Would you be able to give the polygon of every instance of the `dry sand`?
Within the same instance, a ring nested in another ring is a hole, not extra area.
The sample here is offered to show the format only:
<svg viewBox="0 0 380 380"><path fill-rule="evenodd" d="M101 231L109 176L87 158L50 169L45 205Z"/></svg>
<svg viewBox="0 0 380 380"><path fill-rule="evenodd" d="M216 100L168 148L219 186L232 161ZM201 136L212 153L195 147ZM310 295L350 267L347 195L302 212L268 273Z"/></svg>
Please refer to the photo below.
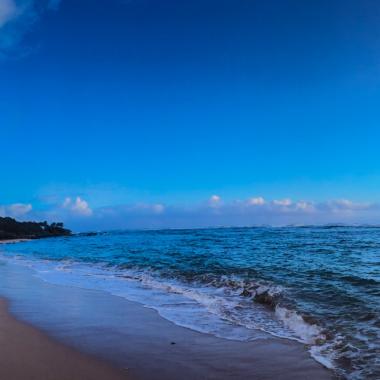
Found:
<svg viewBox="0 0 380 380"><path fill-rule="evenodd" d="M123 370L116 369L104 362L87 355L83 354L54 341L42 333L30 326L15 319L7 312L7 302L0 298L0 379L8 380L120 380L130 378Z"/></svg>

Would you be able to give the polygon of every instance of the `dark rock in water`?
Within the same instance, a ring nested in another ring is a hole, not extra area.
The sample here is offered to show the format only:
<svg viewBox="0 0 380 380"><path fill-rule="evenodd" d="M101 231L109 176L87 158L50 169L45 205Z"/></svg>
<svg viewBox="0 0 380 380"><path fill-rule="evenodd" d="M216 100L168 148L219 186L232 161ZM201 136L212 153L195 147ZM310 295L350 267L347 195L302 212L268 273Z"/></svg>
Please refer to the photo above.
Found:
<svg viewBox="0 0 380 380"><path fill-rule="evenodd" d="M266 305L272 308L273 309L276 307L277 303L277 301L276 303L278 297L279 296L270 294L268 290L267 290L260 293L256 293L255 298L254 296L254 301L264 305Z"/></svg>
<svg viewBox="0 0 380 380"><path fill-rule="evenodd" d="M79 233L75 236L86 237L96 236L99 234L96 232L82 232L84 233Z"/></svg>
<svg viewBox="0 0 380 380"><path fill-rule="evenodd" d="M171 345L175 345L176 343L175 342L171 342Z"/></svg>
<svg viewBox="0 0 380 380"><path fill-rule="evenodd" d="M318 323L317 319L316 318L309 315L302 315L303 320L310 325L317 325Z"/></svg>
<svg viewBox="0 0 380 380"><path fill-rule="evenodd" d="M252 296L252 292L248 291L250 290L244 289L242 293L241 292L240 296L248 297Z"/></svg>

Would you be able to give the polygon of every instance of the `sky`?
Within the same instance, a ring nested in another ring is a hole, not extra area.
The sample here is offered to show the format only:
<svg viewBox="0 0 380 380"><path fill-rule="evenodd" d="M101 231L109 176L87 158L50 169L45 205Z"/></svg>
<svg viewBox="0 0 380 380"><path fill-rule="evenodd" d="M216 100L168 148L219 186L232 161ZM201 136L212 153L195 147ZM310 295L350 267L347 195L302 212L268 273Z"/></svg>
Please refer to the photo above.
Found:
<svg viewBox="0 0 380 380"><path fill-rule="evenodd" d="M26 220L63 221L74 230L129 228L173 228L267 224L380 223L380 3L375 0L265 0L194 0L190 1L120 0L0 0L0 133L1 155L0 188L0 214Z"/></svg>

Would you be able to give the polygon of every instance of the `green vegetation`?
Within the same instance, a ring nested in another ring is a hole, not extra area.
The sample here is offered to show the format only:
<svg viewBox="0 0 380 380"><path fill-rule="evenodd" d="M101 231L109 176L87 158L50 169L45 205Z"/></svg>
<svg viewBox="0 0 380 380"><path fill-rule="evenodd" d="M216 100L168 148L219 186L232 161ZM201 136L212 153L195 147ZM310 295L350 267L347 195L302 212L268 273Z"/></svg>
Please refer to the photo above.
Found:
<svg viewBox="0 0 380 380"><path fill-rule="evenodd" d="M12 218L8 217L0 217L0 240L13 239L33 239L50 237L61 236L67 236L71 235L71 230L65 229L63 223L53 223L49 225L46 221L42 222L19 222Z"/></svg>

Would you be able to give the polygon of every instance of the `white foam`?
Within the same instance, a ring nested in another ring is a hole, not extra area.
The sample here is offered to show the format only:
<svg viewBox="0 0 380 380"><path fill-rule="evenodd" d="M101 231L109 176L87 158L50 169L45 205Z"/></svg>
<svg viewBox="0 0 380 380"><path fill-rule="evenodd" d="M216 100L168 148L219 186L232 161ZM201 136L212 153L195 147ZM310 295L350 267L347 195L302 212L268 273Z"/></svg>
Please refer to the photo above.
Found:
<svg viewBox="0 0 380 380"><path fill-rule="evenodd" d="M318 339L325 339L325 337L322 333L320 327L314 324L310 324L304 321L303 317L296 312L280 306L276 306L275 313L278 318L283 321L284 325L293 331L304 343L309 344L315 344Z"/></svg>
<svg viewBox="0 0 380 380"><path fill-rule="evenodd" d="M209 333L222 338L245 341L264 337L263 332L279 337L295 340L312 345L319 339L324 338L318 326L309 324L303 320L302 316L293 311L277 305L274 313L262 305L254 303L251 298L241 297L241 293L244 288L244 283L230 279L221 279L218 283L227 285L218 288L197 283L183 283L173 279L164 279L154 272L138 270L128 270L113 268L108 268L101 265L77 263L72 261L56 262L45 260L30 260L23 258L17 258L10 261L29 266L33 269L39 278L53 284L100 290L137 302L155 310L163 317L178 325L203 333ZM282 287L263 284L257 284L251 294L262 294L266 292L271 296L275 297L283 291ZM317 346L314 350L313 346L310 352L315 359L325 366L331 368L331 363Z"/></svg>
<svg viewBox="0 0 380 380"><path fill-rule="evenodd" d="M310 347L309 351L314 360L315 360L321 364L325 367L329 369L334 369L336 368L333 363L334 357L332 353L333 351L328 348L330 348L328 345L316 346L317 345Z"/></svg>

